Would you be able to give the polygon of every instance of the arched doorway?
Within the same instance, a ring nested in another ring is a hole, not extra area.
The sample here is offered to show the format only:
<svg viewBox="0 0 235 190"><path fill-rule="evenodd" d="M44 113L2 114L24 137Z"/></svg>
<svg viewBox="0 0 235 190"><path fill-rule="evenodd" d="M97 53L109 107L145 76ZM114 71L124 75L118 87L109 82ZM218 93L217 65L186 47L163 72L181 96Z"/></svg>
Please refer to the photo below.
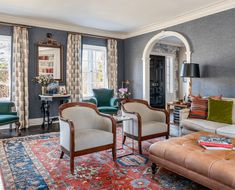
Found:
<svg viewBox="0 0 235 190"><path fill-rule="evenodd" d="M143 54L142 61L143 59L143 99L149 101L150 95L150 71L149 73L150 65L150 54L154 45L161 40L167 37L171 37L172 36L177 38L182 41L182 42L185 46L186 50L185 55L186 53L186 60L187 62L191 62L191 48L187 40L182 34L172 31L162 31L150 39L145 47ZM188 93L187 91L186 93Z"/></svg>

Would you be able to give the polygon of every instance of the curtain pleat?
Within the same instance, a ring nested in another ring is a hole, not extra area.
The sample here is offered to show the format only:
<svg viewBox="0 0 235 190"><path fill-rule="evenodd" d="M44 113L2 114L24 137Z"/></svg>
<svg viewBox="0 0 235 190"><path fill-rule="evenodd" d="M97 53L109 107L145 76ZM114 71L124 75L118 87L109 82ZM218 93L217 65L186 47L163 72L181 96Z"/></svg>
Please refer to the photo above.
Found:
<svg viewBox="0 0 235 190"><path fill-rule="evenodd" d="M28 36L28 32L27 28L16 26L14 26L13 31L13 55L12 76L12 98L15 103L17 113L18 113L20 124L21 122L21 128L27 128L28 126L29 110L28 89L28 65L29 47Z"/></svg>
<svg viewBox="0 0 235 190"><path fill-rule="evenodd" d="M66 79L66 87L69 94L71 94L71 101L74 102L78 101L81 99L82 95L82 83L81 64L81 35L77 34L68 34L67 47L67 60Z"/></svg>
<svg viewBox="0 0 235 190"><path fill-rule="evenodd" d="M117 91L117 40L112 39L108 39L107 44L107 54L108 54L107 58L107 62L108 78L108 86L109 88L114 90L114 94L116 95Z"/></svg>

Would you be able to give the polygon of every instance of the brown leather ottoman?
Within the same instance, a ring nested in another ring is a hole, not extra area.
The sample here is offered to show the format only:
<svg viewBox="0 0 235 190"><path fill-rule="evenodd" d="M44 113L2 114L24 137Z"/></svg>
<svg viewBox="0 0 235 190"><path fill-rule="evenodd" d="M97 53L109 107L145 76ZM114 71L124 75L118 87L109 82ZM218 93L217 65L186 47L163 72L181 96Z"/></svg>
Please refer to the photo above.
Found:
<svg viewBox="0 0 235 190"><path fill-rule="evenodd" d="M149 150L150 158L153 162L152 167L153 176L156 172L156 164L167 169L192 180L209 188L219 190L228 190L235 189L235 151L225 150L206 150L200 146L197 142L198 138L203 135L211 135L215 136L215 134L204 132L197 132L182 137L172 138L168 140L164 141L157 142L151 145ZM232 140L235 146L235 139Z"/></svg>

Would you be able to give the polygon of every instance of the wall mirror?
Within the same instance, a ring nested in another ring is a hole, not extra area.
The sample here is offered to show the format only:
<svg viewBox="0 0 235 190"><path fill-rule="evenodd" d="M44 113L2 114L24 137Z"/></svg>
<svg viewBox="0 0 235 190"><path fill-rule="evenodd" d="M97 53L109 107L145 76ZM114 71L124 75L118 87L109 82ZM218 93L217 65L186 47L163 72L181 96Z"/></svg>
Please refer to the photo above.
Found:
<svg viewBox="0 0 235 190"><path fill-rule="evenodd" d="M45 41L40 42L36 45L37 55L36 60L37 58L37 75L49 75L53 76L54 79L59 81L63 81L63 46L61 45L51 38L51 37L52 36L47 34L47 40Z"/></svg>

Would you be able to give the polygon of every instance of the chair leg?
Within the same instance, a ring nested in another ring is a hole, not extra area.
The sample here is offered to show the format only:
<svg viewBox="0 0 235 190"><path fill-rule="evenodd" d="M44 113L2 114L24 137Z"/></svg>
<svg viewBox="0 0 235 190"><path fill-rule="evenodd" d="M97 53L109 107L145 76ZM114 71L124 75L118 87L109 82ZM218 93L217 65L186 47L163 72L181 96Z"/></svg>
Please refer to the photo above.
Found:
<svg viewBox="0 0 235 190"><path fill-rule="evenodd" d="M126 140L126 136L124 134L123 139L122 145L123 144L124 145Z"/></svg>
<svg viewBox="0 0 235 190"><path fill-rule="evenodd" d="M70 155L70 170L72 175L74 175L74 156L72 155Z"/></svg>
<svg viewBox="0 0 235 190"><path fill-rule="evenodd" d="M62 159L64 155L63 149L62 151L61 149L60 159Z"/></svg>
<svg viewBox="0 0 235 190"><path fill-rule="evenodd" d="M21 127L21 125L19 121L18 121L16 122L15 123L16 127L17 135L21 135L20 125Z"/></svg>
<svg viewBox="0 0 235 190"><path fill-rule="evenodd" d="M140 140L138 140L139 155L140 154L142 154L142 141Z"/></svg>
<svg viewBox="0 0 235 190"><path fill-rule="evenodd" d="M116 148L114 148L116 147L112 148L112 153L114 163L116 160Z"/></svg>
<svg viewBox="0 0 235 190"><path fill-rule="evenodd" d="M152 179L154 179L154 177L158 169L155 163L152 163L151 167L152 171Z"/></svg>
<svg viewBox="0 0 235 190"><path fill-rule="evenodd" d="M166 135L166 139L169 139L169 135Z"/></svg>

